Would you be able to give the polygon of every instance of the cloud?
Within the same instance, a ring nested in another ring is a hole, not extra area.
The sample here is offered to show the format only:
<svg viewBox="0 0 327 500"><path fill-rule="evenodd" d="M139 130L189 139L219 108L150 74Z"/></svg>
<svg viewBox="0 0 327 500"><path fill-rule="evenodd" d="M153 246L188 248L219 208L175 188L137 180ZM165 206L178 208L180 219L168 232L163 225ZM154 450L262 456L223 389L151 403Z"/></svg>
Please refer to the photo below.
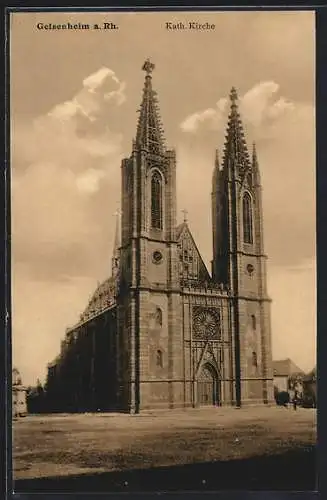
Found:
<svg viewBox="0 0 327 500"><path fill-rule="evenodd" d="M126 99L125 90L126 84L118 79L113 70L103 67L96 71L84 79L82 88L72 99L58 105L49 111L48 115L60 120L67 120L79 114L86 117L92 121L96 120L97 116L101 113L103 104L110 101L119 106L124 103Z"/></svg>
<svg viewBox="0 0 327 500"><path fill-rule="evenodd" d="M105 174L101 171L99 171L95 169L89 169L81 176L77 179L77 185L78 189L80 192L89 193L93 193L97 191L99 187L99 183Z"/></svg>
<svg viewBox="0 0 327 500"><path fill-rule="evenodd" d="M262 126L267 120L276 119L285 113L293 111L295 107L294 103L288 101L283 97L277 97L279 89L279 85L272 81L267 81L265 82L260 82L247 92L243 96L240 101L240 110L246 122L254 126Z"/></svg>
<svg viewBox="0 0 327 500"><path fill-rule="evenodd" d="M108 188L108 183L114 191L119 189L119 181L116 174L122 154L122 136L109 128L110 119L114 110L122 104L125 98L124 91L125 86L111 69L102 68L84 79L81 90L71 99L57 105L46 114L38 117L30 124L12 123L12 203L13 263L27 263L30 278L46 280L60 279L71 272L71 276L81 276L94 273L94 260L95 248L103 249L103 234L110 229L103 227L105 220L99 221L103 209L100 204L104 202L103 192ZM106 200L106 209L114 211L117 203L116 199ZM94 225L95 220L100 222Z"/></svg>
<svg viewBox="0 0 327 500"><path fill-rule="evenodd" d="M273 81L261 81L245 92L239 99L239 107L248 146L251 148L252 141L256 141L263 188L263 198L265 250L276 265L289 266L293 263L298 268L302 260L315 258L315 114L313 105L283 97L279 85ZM210 231L210 224L203 223L210 207L208 194L211 189L211 178L214 161L213 154L215 147L223 151L226 124L230 107L226 96L217 101L215 106L189 115L181 124L178 173L179 199L190 211L196 232L205 240L205 232ZM187 188L190 176L197 187L197 203L194 202L194 195ZM209 258L211 251L211 242L208 242L204 252ZM198 206L201 199L205 200L205 207ZM212 152L211 156L205 155L205 151Z"/></svg>
<svg viewBox="0 0 327 500"><path fill-rule="evenodd" d="M74 323L85 306L89 295L96 285L96 278L103 279L109 275L111 246L114 219L110 216L118 206L116 196L108 197L108 193L120 192L120 180L117 176L122 154L122 136L111 129L115 111L125 101L124 84L109 68L101 68L84 79L79 92L71 99L58 104L47 113L36 118L32 123L12 122L12 273L13 305L13 356L24 374L34 372L28 366L32 358L43 371L45 361L49 361L58 351L59 341L68 323ZM38 347L35 355L35 342ZM61 311L56 318L56 311Z"/></svg>
<svg viewBox="0 0 327 500"><path fill-rule="evenodd" d="M215 128L219 128L219 125L222 123L225 116L225 111L227 106L228 100L227 98L221 98L216 104L216 108L209 108L204 110L200 112L196 112L190 115L181 123L180 128L185 132L196 132L201 125L202 124L209 124L210 127Z"/></svg>
<svg viewBox="0 0 327 500"><path fill-rule="evenodd" d="M270 121L276 120L283 115L295 111L295 104L283 97L278 95L280 88L276 82L270 81L262 81L255 85L242 96L239 99L239 109L245 124L251 127L258 127L269 124ZM180 125L181 131L195 133L203 127L218 130L225 126L229 109L227 97L222 97L217 102L215 107L196 112L185 118Z"/></svg>

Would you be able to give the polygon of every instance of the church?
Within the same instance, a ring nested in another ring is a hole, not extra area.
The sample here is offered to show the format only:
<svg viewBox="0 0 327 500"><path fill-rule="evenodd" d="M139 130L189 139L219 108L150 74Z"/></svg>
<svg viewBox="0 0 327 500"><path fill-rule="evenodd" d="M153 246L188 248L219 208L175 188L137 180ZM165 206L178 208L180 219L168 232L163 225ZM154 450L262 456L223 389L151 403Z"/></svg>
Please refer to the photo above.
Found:
<svg viewBox="0 0 327 500"><path fill-rule="evenodd" d="M46 391L50 411L116 411L136 413L146 410L232 405L238 407L251 404L269 404L273 402L273 381L270 308L271 300L267 293L267 257L264 252L263 241L262 189L256 149L249 153L238 108L238 97L234 87L230 93L230 107L223 156L219 162L218 153L213 152L212 198L212 220L213 242L212 268L209 272L199 252L186 220L177 226L176 201L176 174L178 163L175 151L166 148L156 92L153 88L154 64L148 59L144 64L145 80L136 133L130 156L121 162L121 216L117 214L117 225L112 260L112 275L98 287L76 325L66 330L60 353L48 367Z"/></svg>

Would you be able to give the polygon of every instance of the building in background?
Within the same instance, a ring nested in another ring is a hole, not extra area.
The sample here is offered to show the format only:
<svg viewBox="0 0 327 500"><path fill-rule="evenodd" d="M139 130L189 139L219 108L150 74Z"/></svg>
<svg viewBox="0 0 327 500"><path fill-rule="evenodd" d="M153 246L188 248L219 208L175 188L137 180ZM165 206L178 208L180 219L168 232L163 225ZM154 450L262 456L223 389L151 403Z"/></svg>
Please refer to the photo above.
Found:
<svg viewBox="0 0 327 500"><path fill-rule="evenodd" d="M314 367L309 373L304 376L302 380L303 386L303 405L307 407L317 407L317 382L316 367Z"/></svg>
<svg viewBox="0 0 327 500"><path fill-rule="evenodd" d="M266 257L263 246L262 188L256 150L254 146L250 156L244 135L236 90L232 88L230 96L230 112L226 130L226 138L222 162L213 151L212 204L213 256L211 274L206 267L190 230L186 216L182 224L177 224L176 174L177 164L175 151L166 148L156 93L152 85L153 64L149 60L144 63L145 80L136 133L130 156L121 162L122 177L121 218L117 214L117 228L112 260L112 276L99 285L77 325L66 331L59 356L49 365L46 390L50 411L99 411L116 410L137 413L143 409L174 408L203 405L232 405L273 403L273 373L271 353L270 302L267 292Z"/></svg>
<svg viewBox="0 0 327 500"><path fill-rule="evenodd" d="M302 382L303 377L305 374L291 359L287 358L287 359L273 361L274 387L280 392L287 392L296 390L300 396L303 391Z"/></svg>
<svg viewBox="0 0 327 500"><path fill-rule="evenodd" d="M25 416L27 413L27 402L26 398L27 392L27 387L23 386L21 377L19 372L17 368L13 368L12 373L12 416L14 417Z"/></svg>

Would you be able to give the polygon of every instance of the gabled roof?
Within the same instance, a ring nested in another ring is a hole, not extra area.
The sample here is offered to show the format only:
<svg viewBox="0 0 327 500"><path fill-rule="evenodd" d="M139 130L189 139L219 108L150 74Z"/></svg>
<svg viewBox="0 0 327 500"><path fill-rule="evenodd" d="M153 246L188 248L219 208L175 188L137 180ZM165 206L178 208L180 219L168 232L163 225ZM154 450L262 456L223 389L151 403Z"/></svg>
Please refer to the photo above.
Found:
<svg viewBox="0 0 327 500"><path fill-rule="evenodd" d="M200 263L202 269L206 275L206 278L209 282L211 279L211 277L205 264L193 237L187 222L184 221L184 222L177 226L176 230L176 234L177 240L178 242L182 240L186 235L190 238L193 245L198 255Z"/></svg>
<svg viewBox="0 0 327 500"><path fill-rule="evenodd" d="M186 222L182 222L184 223L179 224L176 229L176 236L177 240L179 240L182 232L184 228L184 227L188 227Z"/></svg>
<svg viewBox="0 0 327 500"><path fill-rule="evenodd" d="M274 376L289 376L293 375L298 374L304 375L304 372L289 358L286 359L273 361L273 372Z"/></svg>

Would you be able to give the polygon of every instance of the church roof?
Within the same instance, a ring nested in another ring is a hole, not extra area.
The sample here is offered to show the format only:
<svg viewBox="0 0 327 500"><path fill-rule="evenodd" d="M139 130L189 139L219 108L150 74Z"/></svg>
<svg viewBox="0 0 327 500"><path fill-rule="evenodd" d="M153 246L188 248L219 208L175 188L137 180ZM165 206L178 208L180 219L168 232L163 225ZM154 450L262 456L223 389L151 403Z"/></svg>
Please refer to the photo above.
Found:
<svg viewBox="0 0 327 500"><path fill-rule="evenodd" d="M274 376L289 376L297 374L299 374L303 375L305 373L289 358L286 359L273 361L273 372Z"/></svg>
<svg viewBox="0 0 327 500"><path fill-rule="evenodd" d="M100 313L115 303L116 284L117 284L115 277L110 277L100 284L99 284L97 288L93 294L85 310L81 315L80 320L85 321L96 315Z"/></svg>

